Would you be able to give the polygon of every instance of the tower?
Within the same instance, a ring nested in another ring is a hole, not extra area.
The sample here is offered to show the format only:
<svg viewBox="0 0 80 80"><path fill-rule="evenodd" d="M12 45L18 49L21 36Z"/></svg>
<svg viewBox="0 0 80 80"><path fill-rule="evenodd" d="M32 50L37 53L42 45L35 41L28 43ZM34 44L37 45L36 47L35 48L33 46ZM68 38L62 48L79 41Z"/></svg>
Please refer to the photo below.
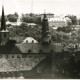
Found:
<svg viewBox="0 0 80 80"><path fill-rule="evenodd" d="M4 7L2 5L2 12L1 23L0 36L0 45L4 45L8 42L9 38L9 32L6 28L5 21L4 11Z"/></svg>
<svg viewBox="0 0 80 80"><path fill-rule="evenodd" d="M44 12L44 17L42 23L42 44L45 45L49 45L51 41L51 38L49 30L48 20L46 14Z"/></svg>

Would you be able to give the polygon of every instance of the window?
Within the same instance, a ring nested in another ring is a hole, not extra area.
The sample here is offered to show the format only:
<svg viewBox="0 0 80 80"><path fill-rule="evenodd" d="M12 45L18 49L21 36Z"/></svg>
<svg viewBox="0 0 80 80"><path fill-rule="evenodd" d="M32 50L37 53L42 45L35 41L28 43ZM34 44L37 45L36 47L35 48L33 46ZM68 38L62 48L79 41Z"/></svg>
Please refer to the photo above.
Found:
<svg viewBox="0 0 80 80"><path fill-rule="evenodd" d="M17 54L17 58L20 58L19 54L18 56Z"/></svg>
<svg viewBox="0 0 80 80"><path fill-rule="evenodd" d="M26 40L26 43L28 43L28 40Z"/></svg>
<svg viewBox="0 0 80 80"><path fill-rule="evenodd" d="M34 40L32 40L32 43L34 43Z"/></svg>
<svg viewBox="0 0 80 80"><path fill-rule="evenodd" d="M29 48L28 53L31 53L31 50Z"/></svg>
<svg viewBox="0 0 80 80"><path fill-rule="evenodd" d="M14 58L14 56L11 57Z"/></svg>

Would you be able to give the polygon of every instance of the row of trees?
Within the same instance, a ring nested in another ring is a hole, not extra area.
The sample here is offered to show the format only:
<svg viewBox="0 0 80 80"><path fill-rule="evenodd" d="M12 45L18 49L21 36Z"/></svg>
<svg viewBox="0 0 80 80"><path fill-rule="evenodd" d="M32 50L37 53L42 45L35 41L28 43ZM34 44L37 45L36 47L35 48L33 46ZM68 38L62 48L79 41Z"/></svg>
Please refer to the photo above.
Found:
<svg viewBox="0 0 80 80"><path fill-rule="evenodd" d="M35 23L41 25L41 17L39 17L35 14L30 14L32 13L28 14L22 14L21 20L22 22L31 23ZM7 20L11 22L16 22L19 16L18 13L13 13L15 14L11 14L7 15Z"/></svg>
<svg viewBox="0 0 80 80"><path fill-rule="evenodd" d="M22 22L33 23L35 23L41 25L41 17L40 17L35 14L24 14L26 15L22 15Z"/></svg>
<svg viewBox="0 0 80 80"><path fill-rule="evenodd" d="M29 13L31 14L22 14L21 20L24 22L31 23L41 24L41 17L36 14ZM19 16L17 12L13 13L15 14L10 14L6 16L6 22L7 20L11 22L16 22ZM77 16L73 15L68 15L64 17L69 17L71 19L72 23L73 24L69 23L69 25L76 25L77 23L80 24L80 19L77 19ZM0 19L1 21L1 16Z"/></svg>
<svg viewBox="0 0 80 80"><path fill-rule="evenodd" d="M29 13L31 14L22 14L21 20L24 22L28 22L29 23L33 22L39 24L41 24L41 17L36 14L35 14ZM16 22L19 16L17 12L13 13L15 14L9 14L6 16L4 17L6 17L6 21L9 20L11 22ZM64 17L69 17L71 19L72 23L72 25L76 25L77 23L80 24L80 19L77 19L77 16L73 15L68 15ZM0 19L1 21L1 16ZM70 25L71 25L71 24L70 23Z"/></svg>
<svg viewBox="0 0 80 80"><path fill-rule="evenodd" d="M68 33L72 31L74 31L69 27L71 26L68 26L64 27L59 27L58 26L57 31L60 31Z"/></svg>

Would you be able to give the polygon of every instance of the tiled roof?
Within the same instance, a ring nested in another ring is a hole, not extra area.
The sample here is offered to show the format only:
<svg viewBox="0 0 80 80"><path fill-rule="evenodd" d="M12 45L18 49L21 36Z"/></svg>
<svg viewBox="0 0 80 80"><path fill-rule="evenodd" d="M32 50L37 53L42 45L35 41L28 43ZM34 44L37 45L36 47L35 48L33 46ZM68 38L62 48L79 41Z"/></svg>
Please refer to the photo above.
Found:
<svg viewBox="0 0 80 80"><path fill-rule="evenodd" d="M40 53L40 49L43 53L50 53L51 49L52 50L56 52L61 52L62 49L61 44L57 43L51 43L50 45L46 46L42 46L41 44L37 43L22 43L20 44L16 44L16 47L23 53L28 53L29 50L31 50L31 53Z"/></svg>
<svg viewBox="0 0 80 80"><path fill-rule="evenodd" d="M62 51L62 47L60 43L51 43L50 45L46 46L42 46L41 44L37 43L19 43L10 45L9 44L5 46L0 46L0 53L5 54L7 53L12 54L13 52L13 54L17 53L15 54L25 53L29 53L30 50L30 53L51 53L49 52L52 50L55 52L61 52ZM41 51L42 51L43 52L41 52Z"/></svg>
<svg viewBox="0 0 80 80"><path fill-rule="evenodd" d="M43 60L47 55L48 52L49 54L51 50L55 51L56 52L61 52L61 44L57 43L51 43L50 45L46 46L42 46L41 44L37 43L20 43L16 44L9 44L4 46L0 46L0 56L2 54L3 55L7 55L8 53L9 58L5 58L5 57L0 58L0 72L4 72L17 71L21 71L30 70ZM21 58L23 57L17 58L18 57L14 58L11 58L10 56L11 54L16 56L19 55L21 56L22 55L26 54L28 57L30 55L31 56L32 53L33 55L33 57L31 57ZM41 54L41 53L46 55L43 56L41 57L40 58ZM37 56L36 58L34 54L35 54L35 52ZM30 50L30 53L29 52Z"/></svg>
<svg viewBox="0 0 80 80"><path fill-rule="evenodd" d="M10 58L12 57L7 58L3 57L4 58L0 58L0 72L4 72L17 71L21 71L30 70L34 67L46 57L47 56L40 57L40 55L39 55L36 57L34 56L30 58L29 57L25 58Z"/></svg>

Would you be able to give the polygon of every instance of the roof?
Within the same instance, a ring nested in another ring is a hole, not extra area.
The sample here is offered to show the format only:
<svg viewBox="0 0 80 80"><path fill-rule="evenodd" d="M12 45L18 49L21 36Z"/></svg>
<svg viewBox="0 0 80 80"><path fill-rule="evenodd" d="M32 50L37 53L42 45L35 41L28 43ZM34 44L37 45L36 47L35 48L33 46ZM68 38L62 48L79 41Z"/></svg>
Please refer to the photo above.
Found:
<svg viewBox="0 0 80 80"><path fill-rule="evenodd" d="M52 13L46 13L46 15L55 15ZM40 14L43 15L45 14Z"/></svg>
<svg viewBox="0 0 80 80"><path fill-rule="evenodd" d="M26 53L26 54L30 52L31 53L50 53L52 49L54 52L61 52L62 51L62 47L60 43L51 43L50 45L46 46L42 46L42 44L36 43L19 43L15 44L10 42L9 44L4 46L0 46L0 53L3 54L8 54L6 53L13 54L21 54Z"/></svg>
<svg viewBox="0 0 80 80"><path fill-rule="evenodd" d="M64 21L65 23L66 19L64 18L50 18L47 20L52 21Z"/></svg>
<svg viewBox="0 0 80 80"><path fill-rule="evenodd" d="M8 21L7 20L6 25L10 24L13 25L17 25L17 22L12 22Z"/></svg>
<svg viewBox="0 0 80 80"><path fill-rule="evenodd" d="M22 42L23 43L33 43L31 42L35 43L38 43L35 39L31 37L29 37L25 38Z"/></svg>
<svg viewBox="0 0 80 80"><path fill-rule="evenodd" d="M14 26L19 25L23 22L12 22L8 21L7 20L6 25L10 24Z"/></svg>
<svg viewBox="0 0 80 80"><path fill-rule="evenodd" d="M31 50L31 53L42 53L39 51L42 51L44 53L50 53L51 49L52 50L56 52L61 52L62 48L61 44L59 43L51 43L50 45L46 46L42 46L41 44L37 43L22 43L20 44L16 44L16 46L20 51L22 53L28 53L29 50Z"/></svg>
<svg viewBox="0 0 80 80"><path fill-rule="evenodd" d="M68 17L65 17L66 20L72 20Z"/></svg>
<svg viewBox="0 0 80 80"><path fill-rule="evenodd" d="M4 57L0 58L0 72L5 72L18 71L23 71L27 70L25 71L30 70L34 67L44 59L45 59L46 55L42 55L42 58L40 55L42 54L37 55L37 57L34 56L30 57L22 58L21 56L23 55L19 54L20 58L17 58L17 55L13 54L9 55L9 58L5 58L6 54L4 56L3 54L1 55ZM12 58L12 56L13 55L16 57ZM26 55L29 56L30 56L30 54Z"/></svg>
<svg viewBox="0 0 80 80"><path fill-rule="evenodd" d="M38 24L32 23L27 23L28 27L30 25L35 26Z"/></svg>
<svg viewBox="0 0 80 80"><path fill-rule="evenodd" d="M8 44L4 46L0 46L0 72L5 72L20 71L26 71L31 70L38 64L43 60L44 60L49 53L51 53L51 49L52 50L56 52L61 52L61 48L62 50L61 45L60 43L51 43L50 45L46 46L42 46L41 44L37 43L20 43L14 44L10 42L9 44L8 42ZM26 58L21 57L22 55L26 56ZM9 58L6 57L7 55L8 57ZM14 58L11 57L14 56ZM2 58L1 56L2 54Z"/></svg>

